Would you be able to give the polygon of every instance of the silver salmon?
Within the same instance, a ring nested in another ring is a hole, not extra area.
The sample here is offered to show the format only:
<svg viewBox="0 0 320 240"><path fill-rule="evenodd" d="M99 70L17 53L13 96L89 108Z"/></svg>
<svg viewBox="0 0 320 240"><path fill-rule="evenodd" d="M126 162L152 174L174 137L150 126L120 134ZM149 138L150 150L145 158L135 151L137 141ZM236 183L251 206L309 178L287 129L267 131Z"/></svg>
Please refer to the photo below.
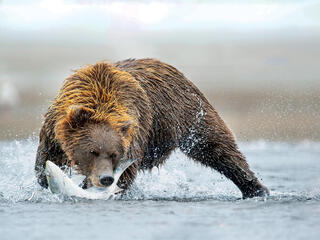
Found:
<svg viewBox="0 0 320 240"><path fill-rule="evenodd" d="M114 171L114 180L113 184L105 188L101 191L94 191L96 192L85 190L80 187L75 183L56 165L53 162L49 161L46 162L46 167L45 171L48 184L50 191L55 194L62 194L67 196L71 196L89 199L104 199L106 200L111 198L117 193L118 193L124 190L117 186L118 181L123 172L138 159L130 159L128 160L122 160Z"/></svg>

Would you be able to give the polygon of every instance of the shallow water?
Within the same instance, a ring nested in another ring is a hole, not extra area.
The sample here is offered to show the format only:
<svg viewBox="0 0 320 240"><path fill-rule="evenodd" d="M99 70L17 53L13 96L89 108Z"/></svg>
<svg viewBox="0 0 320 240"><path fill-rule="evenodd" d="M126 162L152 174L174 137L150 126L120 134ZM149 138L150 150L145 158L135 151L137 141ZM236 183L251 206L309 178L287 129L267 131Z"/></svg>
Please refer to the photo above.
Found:
<svg viewBox="0 0 320 240"><path fill-rule="evenodd" d="M181 152L176 151L162 168L139 174L135 184L125 196L109 201L98 201L78 199L68 199L61 196L53 195L36 184L33 169L37 144L37 139L29 139L9 142L0 142L0 239L89 239L209 239L219 238L226 239L319 239L320 233L320 143L314 142L287 143L258 141L247 143L240 143L240 148L245 154L251 167L271 191L271 197L242 200L240 192L233 184L219 174L188 159Z"/></svg>

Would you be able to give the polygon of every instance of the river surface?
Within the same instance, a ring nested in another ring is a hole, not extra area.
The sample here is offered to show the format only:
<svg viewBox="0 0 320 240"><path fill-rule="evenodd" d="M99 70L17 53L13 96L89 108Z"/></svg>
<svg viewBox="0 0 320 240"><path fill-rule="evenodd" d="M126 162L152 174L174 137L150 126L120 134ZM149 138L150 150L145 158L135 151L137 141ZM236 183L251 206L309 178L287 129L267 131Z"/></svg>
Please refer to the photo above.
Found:
<svg viewBox="0 0 320 240"><path fill-rule="evenodd" d="M151 172L140 172L133 187L125 195L109 201L76 199L51 194L48 190L42 190L36 183L33 170L38 139L31 138L26 140L5 141L0 142L0 239L95 239L256 239L320 239L320 143L307 141L292 143L259 141L240 143L240 147L246 156L251 167L263 182L271 191L271 197L242 200L240 192L232 183L219 174L188 159L179 151L174 152L164 166Z"/></svg>

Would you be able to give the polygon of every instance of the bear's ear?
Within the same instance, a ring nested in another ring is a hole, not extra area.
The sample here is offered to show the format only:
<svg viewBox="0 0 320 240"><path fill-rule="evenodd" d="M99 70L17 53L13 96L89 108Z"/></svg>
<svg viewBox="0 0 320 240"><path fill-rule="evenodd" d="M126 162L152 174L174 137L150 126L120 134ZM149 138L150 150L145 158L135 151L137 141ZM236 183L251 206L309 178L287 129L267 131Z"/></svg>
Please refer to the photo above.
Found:
<svg viewBox="0 0 320 240"><path fill-rule="evenodd" d="M65 122L67 122L72 129L77 129L75 128L83 127L84 125L90 118L94 113L95 112L91 109L80 105L74 105L68 108L66 119L65 117Z"/></svg>

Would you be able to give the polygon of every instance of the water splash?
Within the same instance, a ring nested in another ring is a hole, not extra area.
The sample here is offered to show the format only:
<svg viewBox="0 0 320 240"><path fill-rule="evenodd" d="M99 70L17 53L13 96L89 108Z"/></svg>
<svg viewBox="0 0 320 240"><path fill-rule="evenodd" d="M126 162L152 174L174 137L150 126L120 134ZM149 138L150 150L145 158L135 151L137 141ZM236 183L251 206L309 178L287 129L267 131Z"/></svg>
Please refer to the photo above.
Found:
<svg viewBox="0 0 320 240"><path fill-rule="evenodd" d="M320 143L306 141L298 143L267 142L262 140L254 142L240 144L241 148L247 156L250 165L257 172L259 177L263 176L263 181L271 190L271 196L266 200L275 201L285 201L289 200L302 201L314 200L320 202L320 167L317 161L319 155ZM198 201L211 199L221 201L236 201L241 199L241 193L233 184L218 173L189 159L179 151L175 151L169 158L164 166L159 169L155 168L151 172L147 171L139 173L135 182L129 191L123 196L119 196L115 199L128 200L151 200ZM52 202L79 201L79 199L72 199L52 194L47 190L40 187L36 182L34 171L35 156L38 142L37 138L30 138L26 140L5 141L0 143L0 202L12 203L25 201L30 202ZM257 199L262 202L267 199Z"/></svg>

